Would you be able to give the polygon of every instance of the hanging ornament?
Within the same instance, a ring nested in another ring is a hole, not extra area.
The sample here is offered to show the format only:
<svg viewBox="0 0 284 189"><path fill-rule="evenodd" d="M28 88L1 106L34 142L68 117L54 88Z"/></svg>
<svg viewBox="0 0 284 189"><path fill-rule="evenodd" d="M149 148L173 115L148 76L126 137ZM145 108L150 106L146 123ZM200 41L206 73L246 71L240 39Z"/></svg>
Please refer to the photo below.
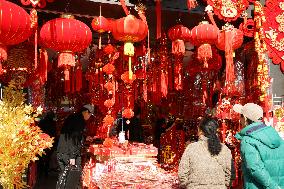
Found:
<svg viewBox="0 0 284 189"><path fill-rule="evenodd" d="M168 34L169 37L172 41L172 53L175 55L184 55L185 51L185 48L184 41L189 41L191 36L191 34L190 30L186 27L182 25L179 24L169 29Z"/></svg>
<svg viewBox="0 0 284 189"><path fill-rule="evenodd" d="M148 27L146 23L132 15L130 15L126 16L126 17L116 20L114 24L113 31L113 35L116 40L125 42L124 43L124 55L129 56L129 71L128 69L129 76L129 80L132 80L133 75L132 66L132 62L131 57L134 56L134 48L133 43L141 41L147 36L148 32Z"/></svg>
<svg viewBox="0 0 284 189"><path fill-rule="evenodd" d="M122 116L125 118L129 119L133 117L134 115L134 113L132 109L131 108L127 108L122 111Z"/></svg>
<svg viewBox="0 0 284 189"><path fill-rule="evenodd" d="M193 28L191 33L192 33L191 39L193 44L199 46L198 49L198 59L203 61L205 69L206 68L208 68L208 61L211 57L212 59L212 52L211 45L216 43L218 38L218 33L219 29L215 26L211 24L210 25L207 21L203 21L197 26L196 26Z"/></svg>
<svg viewBox="0 0 284 189"><path fill-rule="evenodd" d="M94 30L98 32L99 34L99 42L98 49L101 49L101 37L102 33L110 31L110 25L109 20L102 16L98 16L99 17L94 17L93 21L92 19L92 25L91 23L93 30ZM101 11L100 11L100 15L101 15ZM101 6L100 9L101 10Z"/></svg>
<svg viewBox="0 0 284 189"><path fill-rule="evenodd" d="M239 18L243 11L245 11L249 5L249 4L248 0L207 0L208 5L212 6L214 10L214 14L218 16L221 19L227 22L230 22L235 20L238 18Z"/></svg>
<svg viewBox="0 0 284 189"><path fill-rule="evenodd" d="M21 3L26 6L30 5L30 4L34 7L38 6L40 8L45 8L46 4L46 2L47 2L51 3L55 1L56 0L21 0Z"/></svg>

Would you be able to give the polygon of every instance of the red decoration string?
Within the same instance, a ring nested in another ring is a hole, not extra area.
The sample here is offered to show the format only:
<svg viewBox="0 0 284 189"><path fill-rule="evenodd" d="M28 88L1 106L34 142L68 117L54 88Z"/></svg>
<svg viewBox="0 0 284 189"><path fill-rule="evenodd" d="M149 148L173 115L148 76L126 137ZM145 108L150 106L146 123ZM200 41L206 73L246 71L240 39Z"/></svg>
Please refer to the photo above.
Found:
<svg viewBox="0 0 284 189"><path fill-rule="evenodd" d="M161 92L163 97L167 97L168 89L168 78L166 73L162 71L161 76Z"/></svg>
<svg viewBox="0 0 284 189"><path fill-rule="evenodd" d="M129 12L125 2L125 0L120 0L121 5L126 15L129 15Z"/></svg>
<svg viewBox="0 0 284 189"><path fill-rule="evenodd" d="M37 68L37 28L35 31L35 42L34 40L35 44L34 47L35 45L35 60L34 58L35 62L35 71Z"/></svg>
<svg viewBox="0 0 284 189"><path fill-rule="evenodd" d="M38 68L39 76L40 74L40 79L41 83L43 83L47 81L47 76L48 58L47 51L45 49L41 49L40 52L40 64Z"/></svg>
<svg viewBox="0 0 284 189"><path fill-rule="evenodd" d="M156 15L157 19L156 30L156 39L162 38L161 37L161 0L156 0Z"/></svg>
<svg viewBox="0 0 284 189"><path fill-rule="evenodd" d="M76 70L76 91L80 91L82 88L82 71L81 64L79 64Z"/></svg>
<svg viewBox="0 0 284 189"><path fill-rule="evenodd" d="M70 74L71 78L70 85L71 83L71 93L74 93L75 91L75 74L74 69L72 66L72 70Z"/></svg>
<svg viewBox="0 0 284 189"><path fill-rule="evenodd" d="M71 92L70 91L70 75L68 74L70 74L68 69L67 67L64 71L65 83L65 88L64 86L65 93Z"/></svg>

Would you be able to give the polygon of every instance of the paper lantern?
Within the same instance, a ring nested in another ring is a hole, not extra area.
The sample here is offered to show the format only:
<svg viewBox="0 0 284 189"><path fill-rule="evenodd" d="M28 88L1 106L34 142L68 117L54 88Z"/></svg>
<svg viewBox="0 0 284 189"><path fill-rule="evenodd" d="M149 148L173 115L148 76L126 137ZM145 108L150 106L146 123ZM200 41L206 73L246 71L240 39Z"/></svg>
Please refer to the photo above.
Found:
<svg viewBox="0 0 284 189"><path fill-rule="evenodd" d="M176 55L184 55L185 51L185 48L184 41L189 41L191 34L190 30L186 27L180 24L169 29L168 34L168 35L172 42L172 53Z"/></svg>
<svg viewBox="0 0 284 189"><path fill-rule="evenodd" d="M225 50L226 40L226 36L225 38L226 32L230 32L232 33L232 37L230 41L227 42L232 44L233 51L239 48L242 45L243 41L243 32L239 29L235 28L231 28L229 29L220 31L218 34L218 40L216 44L217 48L224 51Z"/></svg>
<svg viewBox="0 0 284 189"><path fill-rule="evenodd" d="M12 45L14 45L20 43L24 41L31 35L32 31L31 22L31 18L30 16L24 9L17 5L8 1L2 0L0 0L0 13L1 11L0 20L0 60L3 60L2 61L7 59L7 46Z"/></svg>
<svg viewBox="0 0 284 189"><path fill-rule="evenodd" d="M119 41L123 41L124 43L124 55L129 56L129 76L130 80L132 79L133 75L131 63L131 57L134 56L134 48L133 43L141 41L147 36L148 32L148 27L146 23L132 15L128 15L128 16L121 18L117 20L113 23L113 29L112 33L114 38Z"/></svg>
<svg viewBox="0 0 284 189"><path fill-rule="evenodd" d="M198 49L198 59L203 61L204 63L204 67L208 67L208 62L207 64L208 59L212 58L212 54L211 45L216 43L218 38L218 31L219 31L217 27L213 25L208 23L207 21L204 21L199 24L199 25L194 27L192 30L192 37L191 35L192 43L195 45L199 46Z"/></svg>
<svg viewBox="0 0 284 189"><path fill-rule="evenodd" d="M90 29L87 25L80 21L76 20L73 16L69 15L63 15L62 18L57 18L49 21L43 25L40 34L40 40L43 46L47 47L59 52L58 62L58 66L75 66L75 59L74 52L80 52L87 48L90 44L92 40L92 33Z"/></svg>
<svg viewBox="0 0 284 189"><path fill-rule="evenodd" d="M94 30L99 33L103 33L109 31L110 29L110 27L109 20L102 16L97 16L99 17L94 17L93 21L92 19L92 25L91 23L93 30Z"/></svg>

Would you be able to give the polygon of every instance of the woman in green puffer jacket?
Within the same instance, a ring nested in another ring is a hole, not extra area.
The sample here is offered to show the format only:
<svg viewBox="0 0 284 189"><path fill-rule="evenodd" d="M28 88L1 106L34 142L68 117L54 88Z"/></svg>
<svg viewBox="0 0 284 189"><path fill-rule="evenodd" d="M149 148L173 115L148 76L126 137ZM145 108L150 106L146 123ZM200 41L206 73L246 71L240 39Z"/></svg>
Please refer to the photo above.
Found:
<svg viewBox="0 0 284 189"><path fill-rule="evenodd" d="M261 121L263 116L263 111L261 107L256 104L252 103L248 103L243 106L237 104L233 106L234 111L241 114L241 122L244 127L236 136L237 139L241 141L242 170L244 178L244 189L284 189L284 142L273 127L267 126Z"/></svg>

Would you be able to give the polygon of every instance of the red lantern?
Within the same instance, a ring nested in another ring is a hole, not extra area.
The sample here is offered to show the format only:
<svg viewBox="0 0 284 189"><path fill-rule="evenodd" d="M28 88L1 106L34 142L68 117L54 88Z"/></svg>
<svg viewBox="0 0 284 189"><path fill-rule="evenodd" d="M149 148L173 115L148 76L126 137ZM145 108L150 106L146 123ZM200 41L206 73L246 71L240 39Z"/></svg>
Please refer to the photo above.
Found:
<svg viewBox="0 0 284 189"><path fill-rule="evenodd" d="M217 42L218 36L218 32L219 32L218 28L213 25L208 23L207 21L204 21L199 24L199 25L194 27L191 32L191 39L193 44L199 46L199 45L207 43L208 44L214 44Z"/></svg>
<svg viewBox="0 0 284 189"><path fill-rule="evenodd" d="M185 48L184 41L189 41L191 34L190 30L186 27L182 25L177 25L169 29L168 34L169 37L172 41L172 53L178 55L184 55L185 51Z"/></svg>
<svg viewBox="0 0 284 189"><path fill-rule="evenodd" d="M22 42L26 40L31 34L32 33L31 18L27 12L24 9L17 5L8 1L2 0L0 0L0 13L1 11L0 20L0 61L2 60L6 60L7 58L6 46L10 45L14 45Z"/></svg>
<svg viewBox="0 0 284 189"><path fill-rule="evenodd" d="M199 25L194 27L192 30L192 42L194 45L198 45L198 59L203 61L204 63L204 67L208 67L207 60L211 58L212 56L211 44L215 44L217 42L218 36L218 31L219 31L217 27L213 25L208 23L207 21L204 21L199 24Z"/></svg>
<svg viewBox="0 0 284 189"><path fill-rule="evenodd" d="M94 30L98 32L98 33L102 33L106 32L110 30L110 27L109 20L102 16L97 16L99 17L94 17L93 21L92 19L92 25L91 23L93 30Z"/></svg>
<svg viewBox="0 0 284 189"><path fill-rule="evenodd" d="M123 110L122 115L123 117L129 119L133 117L134 115L134 113L132 109L131 108L127 108Z"/></svg>
<svg viewBox="0 0 284 189"><path fill-rule="evenodd" d="M88 47L92 40L92 33L90 29L87 25L80 21L76 20L73 16L69 15L63 15L63 17L54 19L44 24L40 32L40 40L44 46L60 52L58 59L58 66L65 66L63 65L75 66L75 58L74 53L83 51L84 49Z"/></svg>
<svg viewBox="0 0 284 189"><path fill-rule="evenodd" d="M146 23L132 15L127 16L119 19L114 22L113 29L113 35L116 40L125 42L124 43L124 55L129 56L129 79L132 80L133 75L131 63L131 57L134 56L134 48L133 43L141 41L147 36L148 32L148 27Z"/></svg>
<svg viewBox="0 0 284 189"><path fill-rule="evenodd" d="M232 32L232 36L230 40L230 41L227 42L232 44L233 51L239 48L242 45L243 41L243 33L240 29L234 28L230 28L232 29L224 30L220 31L218 35L218 40L216 45L218 49L223 50L225 50L226 40L227 40L225 34L227 32Z"/></svg>

